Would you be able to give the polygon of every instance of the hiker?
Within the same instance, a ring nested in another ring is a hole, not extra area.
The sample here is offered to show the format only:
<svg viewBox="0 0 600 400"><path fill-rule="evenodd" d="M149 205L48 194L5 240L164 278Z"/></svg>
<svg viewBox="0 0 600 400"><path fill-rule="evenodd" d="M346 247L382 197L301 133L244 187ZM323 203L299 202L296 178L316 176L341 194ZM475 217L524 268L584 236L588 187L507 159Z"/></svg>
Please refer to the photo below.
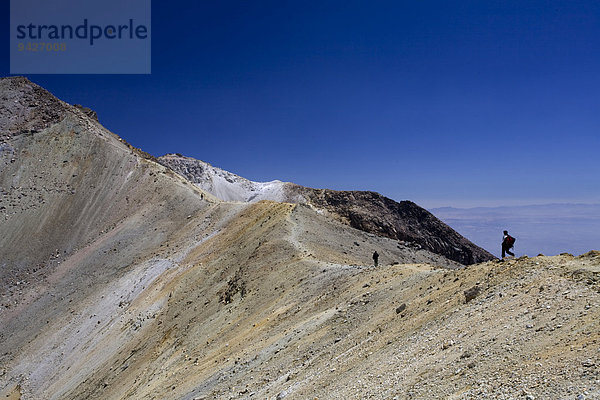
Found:
<svg viewBox="0 0 600 400"><path fill-rule="evenodd" d="M374 251L372 258L373 256L374 266L377 267L378 265L378 261L379 255L376 250L375 253Z"/></svg>
<svg viewBox="0 0 600 400"><path fill-rule="evenodd" d="M506 253L513 257L516 255L509 250L514 247L515 240L516 239L509 235L507 230L504 231L504 232L502 244L502 259L504 259Z"/></svg>

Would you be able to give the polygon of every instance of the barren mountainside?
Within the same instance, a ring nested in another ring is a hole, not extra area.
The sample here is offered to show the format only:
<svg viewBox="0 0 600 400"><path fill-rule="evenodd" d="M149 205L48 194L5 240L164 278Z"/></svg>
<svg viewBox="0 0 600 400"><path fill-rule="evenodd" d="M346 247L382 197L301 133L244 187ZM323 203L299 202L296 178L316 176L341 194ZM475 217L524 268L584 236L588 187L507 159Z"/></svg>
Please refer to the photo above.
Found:
<svg viewBox="0 0 600 400"><path fill-rule="evenodd" d="M402 242L369 226L356 228L392 211L404 225L414 220L421 224L402 234L425 236L430 222L415 204L397 203L371 192L328 192L294 186L290 192L304 201L224 201L129 145L100 125L91 110L68 105L24 78L0 78L0 398L29 400L122 399L467 399L600 399L600 253L494 261L466 266L407 240ZM380 253L380 266L372 266L372 252ZM250 192L263 188L249 183Z"/></svg>
<svg viewBox="0 0 600 400"><path fill-rule="evenodd" d="M268 200L307 204L320 211L325 211L329 215L354 228L386 237L413 244L466 265L491 260L495 257L485 250L475 245L438 219L434 215L410 201L397 202L374 192L360 191L339 191L304 187L293 183L277 181L265 182L254 182L199 160L177 154L169 154L158 158L159 162L185 177L199 187L223 200L248 202L263 200Z"/></svg>

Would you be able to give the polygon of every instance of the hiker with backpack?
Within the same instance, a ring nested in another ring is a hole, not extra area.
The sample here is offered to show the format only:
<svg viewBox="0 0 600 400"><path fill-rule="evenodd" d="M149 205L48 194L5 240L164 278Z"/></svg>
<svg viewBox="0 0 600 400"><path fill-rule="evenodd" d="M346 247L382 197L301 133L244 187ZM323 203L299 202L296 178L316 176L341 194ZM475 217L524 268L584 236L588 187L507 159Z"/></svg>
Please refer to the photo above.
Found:
<svg viewBox="0 0 600 400"><path fill-rule="evenodd" d="M507 230L505 230L504 233L502 244L502 259L504 259L506 253L513 257L516 255L509 250L514 247L515 239L515 238L509 235Z"/></svg>
<svg viewBox="0 0 600 400"><path fill-rule="evenodd" d="M376 250L375 253L374 251L372 258L373 256L374 266L377 267L378 265L378 261L379 255Z"/></svg>

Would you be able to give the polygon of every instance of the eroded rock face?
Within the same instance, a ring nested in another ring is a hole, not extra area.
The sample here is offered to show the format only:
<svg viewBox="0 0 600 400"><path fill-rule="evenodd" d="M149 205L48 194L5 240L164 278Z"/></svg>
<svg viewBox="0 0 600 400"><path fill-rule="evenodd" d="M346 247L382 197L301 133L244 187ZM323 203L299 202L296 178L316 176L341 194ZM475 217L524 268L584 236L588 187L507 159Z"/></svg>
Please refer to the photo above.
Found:
<svg viewBox="0 0 600 400"><path fill-rule="evenodd" d="M0 142L10 137L24 133L32 133L42 130L63 119L69 106L55 97L44 89L23 77L12 77L8 78L0 78Z"/></svg>
<svg viewBox="0 0 600 400"><path fill-rule="evenodd" d="M96 121L98 121L98 117L96 112L93 110L87 107L83 106L79 104L74 104L74 107L78 108L80 110L86 115L90 118Z"/></svg>

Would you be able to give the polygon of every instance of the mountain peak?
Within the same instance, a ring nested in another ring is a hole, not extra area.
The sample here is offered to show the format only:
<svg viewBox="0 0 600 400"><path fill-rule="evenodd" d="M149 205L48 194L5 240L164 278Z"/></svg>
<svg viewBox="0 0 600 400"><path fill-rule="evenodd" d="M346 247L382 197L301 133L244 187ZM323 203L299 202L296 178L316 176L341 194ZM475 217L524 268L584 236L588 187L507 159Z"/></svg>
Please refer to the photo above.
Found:
<svg viewBox="0 0 600 400"><path fill-rule="evenodd" d="M259 182L253 181L217 167L213 166L209 163L189 157L184 156L178 153L172 153L159 157L158 162L178 173L202 189L225 201L254 202L262 200L270 200L282 202L286 201L291 202L288 197L288 186L293 185L279 180L275 180L266 182Z"/></svg>
<svg viewBox="0 0 600 400"><path fill-rule="evenodd" d="M0 77L0 84L3 83L9 82L14 85L23 85L21 86L30 85L36 85L26 77L24 76L10 76L8 77Z"/></svg>
<svg viewBox="0 0 600 400"><path fill-rule="evenodd" d="M0 136L15 136L24 133L36 132L62 120L70 106L58 99L49 92L24 77L14 77L0 78Z"/></svg>
<svg viewBox="0 0 600 400"><path fill-rule="evenodd" d="M82 117L84 116L97 121L96 113L89 108L78 105L72 106L57 98L45 89L22 76L0 78L0 143L11 137L26 133L34 133L47 128L56 123L60 122L70 112Z"/></svg>

